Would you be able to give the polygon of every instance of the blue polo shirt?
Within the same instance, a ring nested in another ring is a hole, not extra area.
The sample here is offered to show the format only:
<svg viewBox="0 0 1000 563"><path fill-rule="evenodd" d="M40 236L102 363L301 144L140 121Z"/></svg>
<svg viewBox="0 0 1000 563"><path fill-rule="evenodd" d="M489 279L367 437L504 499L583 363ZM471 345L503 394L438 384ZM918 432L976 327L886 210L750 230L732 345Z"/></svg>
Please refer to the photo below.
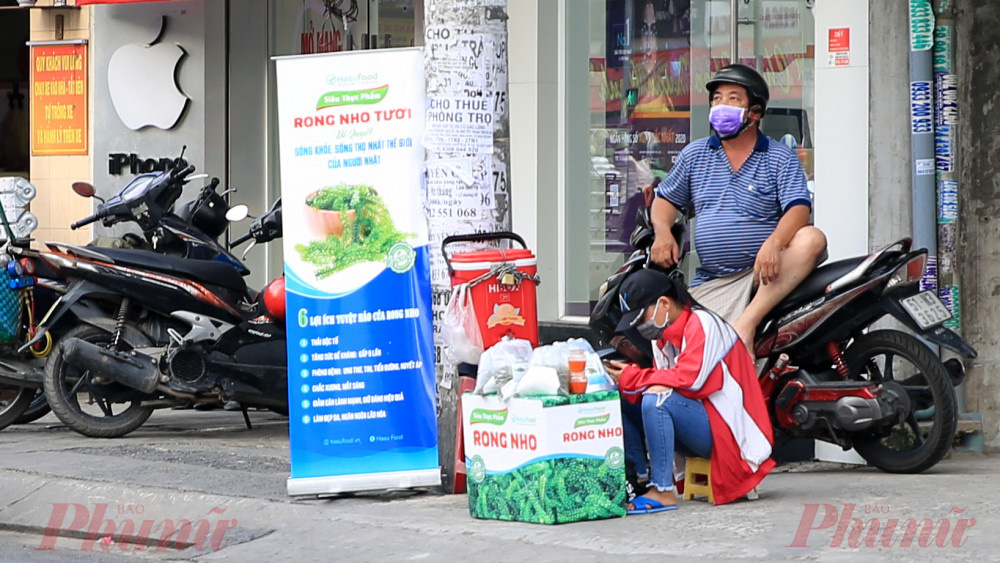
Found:
<svg viewBox="0 0 1000 563"><path fill-rule="evenodd" d="M757 143L746 161L735 174L718 137L714 136L695 140L682 150L669 174L657 187L655 196L664 198L679 209L690 209L695 217L694 240L701 263L691 283L692 287L713 279L744 271L753 267L757 253L765 240L772 234L784 212L796 205L812 206L803 169L795 152L758 131Z"/></svg>

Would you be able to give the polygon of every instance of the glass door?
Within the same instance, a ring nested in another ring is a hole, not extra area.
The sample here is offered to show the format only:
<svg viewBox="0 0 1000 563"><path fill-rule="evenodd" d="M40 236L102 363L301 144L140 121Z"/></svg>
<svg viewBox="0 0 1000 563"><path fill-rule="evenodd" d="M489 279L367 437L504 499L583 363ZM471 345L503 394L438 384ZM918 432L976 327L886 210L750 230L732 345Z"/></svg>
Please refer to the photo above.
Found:
<svg viewBox="0 0 1000 563"><path fill-rule="evenodd" d="M814 0L734 0L718 4L729 4L732 13L734 3L737 22L735 38L737 47L731 59L754 67L760 71L770 86L771 99L762 124L762 131L769 136L784 143L798 152L810 181L812 180L812 135L811 128L813 111L814 25L812 10Z"/></svg>
<svg viewBox="0 0 1000 563"><path fill-rule="evenodd" d="M565 316L587 316L602 284L632 250L628 242L636 212L651 201L653 187L668 174L678 154L691 140L709 135L707 82L716 70L734 61L756 67L770 84L771 100L763 122L762 131L796 149L812 179L812 142L813 0L589 0L589 10L579 11L577 2L566 0L565 109L565 190L564 223L566 227L564 312ZM589 28L589 37L572 32Z"/></svg>

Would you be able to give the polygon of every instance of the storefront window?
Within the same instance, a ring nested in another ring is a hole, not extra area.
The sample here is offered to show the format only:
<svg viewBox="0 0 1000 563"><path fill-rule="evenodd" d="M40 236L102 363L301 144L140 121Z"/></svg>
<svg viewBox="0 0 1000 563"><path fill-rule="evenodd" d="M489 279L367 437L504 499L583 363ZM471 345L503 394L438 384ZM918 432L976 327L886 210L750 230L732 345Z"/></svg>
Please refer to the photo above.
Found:
<svg viewBox="0 0 1000 563"><path fill-rule="evenodd" d="M377 48L408 47L421 44L422 8L423 0L383 0L376 2L365 0L271 0L273 5L276 36L275 55L284 55L322 53Z"/></svg>
<svg viewBox="0 0 1000 563"><path fill-rule="evenodd" d="M668 174L678 153L693 139L709 135L707 94L704 85L714 71L732 61L731 11L735 2L738 10L738 60L760 70L771 86L771 100L762 131L796 149L811 181L812 144L809 126L812 113L813 26L810 0L590 0L585 11L579 3L566 1L565 24L568 30L589 29L589 36L567 32L565 63L566 246L565 259L565 316L588 315L600 286L632 250L628 242L637 212L651 201L652 187Z"/></svg>

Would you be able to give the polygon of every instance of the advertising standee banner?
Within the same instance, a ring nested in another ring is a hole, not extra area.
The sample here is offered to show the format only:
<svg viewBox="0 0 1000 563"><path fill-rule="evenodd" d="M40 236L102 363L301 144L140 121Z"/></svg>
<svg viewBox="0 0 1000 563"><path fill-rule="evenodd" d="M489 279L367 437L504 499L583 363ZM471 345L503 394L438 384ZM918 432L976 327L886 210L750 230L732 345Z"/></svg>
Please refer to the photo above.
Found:
<svg viewBox="0 0 1000 563"><path fill-rule="evenodd" d="M422 201L424 102L425 97L421 50L417 49L392 50L276 58L288 339L289 423L291 458L290 495L305 495L439 484L434 361L427 224Z"/></svg>

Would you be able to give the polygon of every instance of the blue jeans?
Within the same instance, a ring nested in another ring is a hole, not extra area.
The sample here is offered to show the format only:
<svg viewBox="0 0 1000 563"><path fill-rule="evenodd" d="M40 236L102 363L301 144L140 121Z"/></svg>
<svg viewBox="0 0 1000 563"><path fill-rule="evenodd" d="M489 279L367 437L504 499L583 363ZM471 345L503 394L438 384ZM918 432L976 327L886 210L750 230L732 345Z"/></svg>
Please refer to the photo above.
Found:
<svg viewBox="0 0 1000 563"><path fill-rule="evenodd" d="M707 413L701 401L687 398L674 391L664 398L665 393L645 393L640 404L634 404L622 399L624 441L626 458L634 465L637 474L640 478L649 476L650 484L661 491L674 490L673 463L675 450L682 455L710 458L713 441Z"/></svg>

